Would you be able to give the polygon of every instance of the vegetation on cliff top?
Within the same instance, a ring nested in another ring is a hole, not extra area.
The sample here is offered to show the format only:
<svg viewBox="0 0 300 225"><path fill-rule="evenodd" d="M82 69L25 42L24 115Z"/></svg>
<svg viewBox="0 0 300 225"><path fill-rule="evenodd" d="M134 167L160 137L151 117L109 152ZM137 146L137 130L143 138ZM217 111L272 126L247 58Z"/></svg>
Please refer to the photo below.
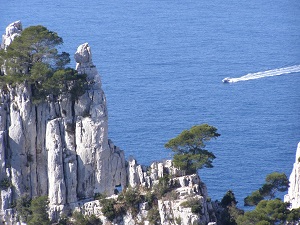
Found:
<svg viewBox="0 0 300 225"><path fill-rule="evenodd" d="M204 149L207 142L213 138L217 138L221 135L217 133L217 128L214 127L207 124L203 124L194 126L189 130L185 130L176 137L168 141L165 145L166 148L170 149L175 153L173 159L174 166L186 171L188 175L189 174L196 173L198 169L205 167L209 168L213 167L212 162L216 157L213 153L208 151Z"/></svg>
<svg viewBox="0 0 300 225"><path fill-rule="evenodd" d="M65 67L70 61L70 55L65 52L59 53L57 47L63 43L62 38L57 35L57 33L50 31L45 27L39 25L29 27L22 31L21 35L16 37L10 45L5 49L0 49L0 65L2 65L2 71L0 71L0 81L2 88L6 86L6 84L14 85L26 81L31 85L33 94L36 100L43 100L49 94L57 95L63 93L70 93L75 98L83 94L87 86L86 75L80 75L73 69Z"/></svg>

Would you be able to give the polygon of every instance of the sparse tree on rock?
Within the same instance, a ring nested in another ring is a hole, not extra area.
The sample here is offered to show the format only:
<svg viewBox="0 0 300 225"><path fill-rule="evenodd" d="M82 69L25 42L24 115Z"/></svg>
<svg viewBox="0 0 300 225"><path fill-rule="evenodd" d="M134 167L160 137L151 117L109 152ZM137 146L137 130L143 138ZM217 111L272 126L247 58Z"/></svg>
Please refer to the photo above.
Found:
<svg viewBox="0 0 300 225"><path fill-rule="evenodd" d="M189 130L185 130L180 134L165 144L165 147L172 150L175 154L173 160L174 166L186 171L189 174L195 173L199 169L205 167L209 168L213 167L212 162L215 157L213 153L208 151L204 149L206 145L206 142L210 141L212 138L216 138L221 135L217 133L217 128L214 127L207 124L203 124L194 126Z"/></svg>
<svg viewBox="0 0 300 225"><path fill-rule="evenodd" d="M247 196L244 200L244 205L247 206L253 206L258 204L259 202L267 197L269 197L269 199L271 199L275 198L276 194L277 191L282 192L284 192L288 190L289 185L289 181L287 177L284 173L283 173L274 172L268 175L267 174L266 180L265 178L266 183L262 185L262 187L258 190L254 191L251 195Z"/></svg>
<svg viewBox="0 0 300 225"><path fill-rule="evenodd" d="M69 54L64 52L59 54L56 47L62 44L63 42L62 38L57 35L57 33L50 31L44 26L39 25L37 26L32 26L27 28L22 32L20 36L16 37L6 50L1 50L1 58L7 62L3 64L6 68L7 75L30 75L32 69L37 62L40 66L44 65L49 68L56 69L60 69L70 62Z"/></svg>

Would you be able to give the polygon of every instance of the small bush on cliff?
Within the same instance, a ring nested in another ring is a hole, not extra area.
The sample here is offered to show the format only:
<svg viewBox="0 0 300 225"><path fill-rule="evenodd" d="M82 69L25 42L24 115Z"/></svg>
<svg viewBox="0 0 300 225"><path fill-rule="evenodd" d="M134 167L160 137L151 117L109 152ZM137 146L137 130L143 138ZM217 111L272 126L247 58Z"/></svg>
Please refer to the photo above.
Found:
<svg viewBox="0 0 300 225"><path fill-rule="evenodd" d="M189 198L188 200L181 203L181 206L185 208L191 208L192 213L198 214L201 213L202 209L202 205L200 200L195 198Z"/></svg>
<svg viewBox="0 0 300 225"><path fill-rule="evenodd" d="M12 184L9 178L5 178L1 180L0 183L0 188L1 190L5 190L12 186Z"/></svg>
<svg viewBox="0 0 300 225"><path fill-rule="evenodd" d="M123 190L118 197L118 201L125 204L126 208L130 209L131 211L134 215L138 213L139 207L139 205L142 201L141 195L138 189L129 187Z"/></svg>
<svg viewBox="0 0 300 225"><path fill-rule="evenodd" d="M161 220L158 208L156 207L151 208L148 212L147 217L147 219L151 225L159 225L161 224Z"/></svg>
<svg viewBox="0 0 300 225"><path fill-rule="evenodd" d="M76 212L78 211L74 212L73 213L72 217L73 221L72 222L68 221L64 224L69 225L101 225L103 224L101 220L94 215L85 216L80 212Z"/></svg>
<svg viewBox="0 0 300 225"><path fill-rule="evenodd" d="M218 134L216 128L207 124L198 125L194 126L189 130L185 130L180 134L165 144L165 147L172 150L175 154L173 160L174 166L186 171L188 175L189 174L196 173L198 169L205 167L209 168L213 167L212 162L215 157L213 153L208 151L204 149L207 141L211 140L212 138L216 138L221 135Z"/></svg>
<svg viewBox="0 0 300 225"><path fill-rule="evenodd" d="M117 202L113 199L102 199L101 202L101 207L102 205L101 211L106 218L110 221L112 221L116 218L117 214L116 210L115 210L114 206L116 203Z"/></svg>
<svg viewBox="0 0 300 225"><path fill-rule="evenodd" d="M20 197L16 202L16 210L20 220L24 222L26 222L28 219L31 213L30 207L31 203L31 200L28 195L27 195Z"/></svg>
<svg viewBox="0 0 300 225"><path fill-rule="evenodd" d="M41 197L34 198L31 202L29 209L31 213L28 217L27 225L49 225L50 223L48 216L48 197L46 196L39 196Z"/></svg>

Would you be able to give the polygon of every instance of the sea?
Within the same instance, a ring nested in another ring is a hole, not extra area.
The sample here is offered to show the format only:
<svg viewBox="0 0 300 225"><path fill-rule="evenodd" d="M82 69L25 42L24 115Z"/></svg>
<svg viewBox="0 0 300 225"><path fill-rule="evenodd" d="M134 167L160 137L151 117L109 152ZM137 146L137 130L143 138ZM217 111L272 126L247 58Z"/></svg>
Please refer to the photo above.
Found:
<svg viewBox="0 0 300 225"><path fill-rule="evenodd" d="M207 185L209 196L214 200L220 200L229 188L233 191L241 207L244 198L263 184L266 175L275 171L290 174L294 163L297 145L300 140L300 0L231 0L227 1L219 0L204 1L200 0L71 0L0 0L0 33L4 33L7 25L17 20L21 20L24 28L34 25L42 25L55 32L64 39L64 44L59 49L73 55L80 44L88 42L92 50L93 60L101 76L103 88L106 94L109 118L109 138L125 152L126 158L133 155L140 164L149 165L153 162L172 158L172 152L163 147L166 142L194 125L206 123L216 127L221 136L207 143L206 149L215 153L214 168L199 170L200 177ZM221 81L227 77L234 78L233 82L225 83ZM73 56L70 66L75 67Z"/></svg>

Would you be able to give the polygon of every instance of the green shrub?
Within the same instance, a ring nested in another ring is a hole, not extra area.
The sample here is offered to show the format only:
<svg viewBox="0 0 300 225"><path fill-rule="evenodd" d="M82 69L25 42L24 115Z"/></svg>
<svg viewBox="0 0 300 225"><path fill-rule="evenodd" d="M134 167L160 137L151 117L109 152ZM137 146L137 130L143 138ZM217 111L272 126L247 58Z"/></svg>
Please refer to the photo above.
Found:
<svg viewBox="0 0 300 225"><path fill-rule="evenodd" d="M171 191L171 187L169 182L170 180L168 176L164 176L160 178L158 184L153 187L154 193L154 195L158 198L156 199L161 199L167 192Z"/></svg>
<svg viewBox="0 0 300 225"><path fill-rule="evenodd" d="M157 207L153 207L155 208L152 208L149 210L147 215L147 219L151 225L158 225L162 223L160 222L161 220L159 212Z"/></svg>
<svg viewBox="0 0 300 225"><path fill-rule="evenodd" d="M101 220L94 215L92 214L93 215L84 216L81 212L75 211L72 216L73 220L71 224L66 218L61 225L101 225L103 224Z"/></svg>
<svg viewBox="0 0 300 225"><path fill-rule="evenodd" d="M137 214L139 209L139 205L142 201L142 198L140 193L138 189L129 187L130 188L125 189L119 194L118 199L119 202L125 206L123 207L125 207L130 210L133 215L135 215ZM127 211L126 209L125 211Z"/></svg>
<svg viewBox="0 0 300 225"><path fill-rule="evenodd" d="M181 225L181 221L182 223L181 218L182 217L177 217L176 216L175 221L177 225Z"/></svg>
<svg viewBox="0 0 300 225"><path fill-rule="evenodd" d="M34 198L31 202L31 204L29 208L31 212L31 215L29 216L28 225L50 225L50 222L48 216L48 197L46 196L39 196L41 197Z"/></svg>
<svg viewBox="0 0 300 225"><path fill-rule="evenodd" d="M16 202L16 210L19 217L19 221L20 220L24 222L27 222L28 218L29 217L31 213L30 209L31 201L30 197L27 195L20 197Z"/></svg>
<svg viewBox="0 0 300 225"><path fill-rule="evenodd" d="M103 199L101 200L101 204L102 206L101 211L106 218L110 221L112 221L116 218L117 214L115 209L114 206L116 203L117 202L113 199Z"/></svg>
<svg viewBox="0 0 300 225"><path fill-rule="evenodd" d="M104 193L95 193L94 196L94 200L101 200L106 198L108 196Z"/></svg>
<svg viewBox="0 0 300 225"><path fill-rule="evenodd" d="M147 191L145 195L144 196L144 201L148 203L149 207L151 207L156 204L157 204L157 199L155 195L155 194L150 191Z"/></svg>
<svg viewBox="0 0 300 225"><path fill-rule="evenodd" d="M221 201L221 206L225 208L229 206L235 205L239 202L237 202L234 194L232 190L228 190L224 196Z"/></svg>
<svg viewBox="0 0 300 225"><path fill-rule="evenodd" d="M202 206L200 200L195 198L190 198L186 201L181 203L181 206L185 208L191 208L192 213L198 214L201 213L202 209Z"/></svg>
<svg viewBox="0 0 300 225"><path fill-rule="evenodd" d="M5 178L1 180L0 183L0 189L3 190L7 190L10 186L11 188L12 184L9 178Z"/></svg>
<svg viewBox="0 0 300 225"><path fill-rule="evenodd" d="M101 225L103 224L102 221L93 214L85 217L88 222L88 225Z"/></svg>
<svg viewBox="0 0 300 225"><path fill-rule="evenodd" d="M128 188L124 190L124 201L126 205L127 206L132 209L138 209L139 205L139 204L141 201L140 191L139 193L138 189L132 188Z"/></svg>

